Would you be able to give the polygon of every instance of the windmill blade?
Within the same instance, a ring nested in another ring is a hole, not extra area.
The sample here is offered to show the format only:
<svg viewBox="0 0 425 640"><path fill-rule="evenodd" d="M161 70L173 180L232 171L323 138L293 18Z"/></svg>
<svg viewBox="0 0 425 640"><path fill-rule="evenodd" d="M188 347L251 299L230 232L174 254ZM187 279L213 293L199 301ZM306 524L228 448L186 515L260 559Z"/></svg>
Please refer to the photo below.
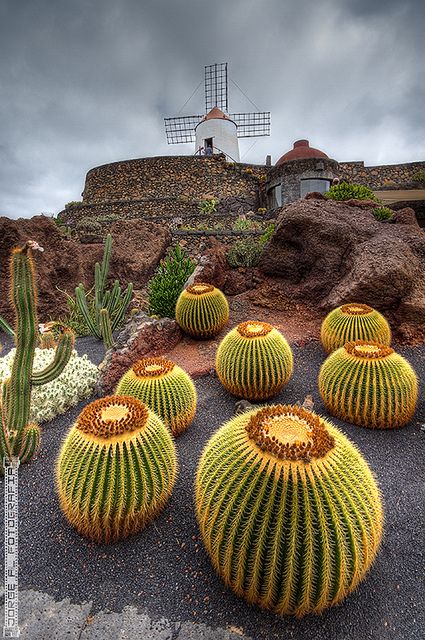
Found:
<svg viewBox="0 0 425 640"><path fill-rule="evenodd" d="M228 86L227 63L216 63L212 65L205 66L205 96L206 114L215 106L227 113L228 109Z"/></svg>
<svg viewBox="0 0 425 640"><path fill-rule="evenodd" d="M204 116L200 115L194 115L192 116L185 116L170 118L164 118L166 135L168 144L177 144L195 141L195 128Z"/></svg>
<svg viewBox="0 0 425 640"><path fill-rule="evenodd" d="M230 114L229 117L237 124L237 134L238 138L249 137L266 136L270 136L270 112L253 112L251 113L240 113Z"/></svg>

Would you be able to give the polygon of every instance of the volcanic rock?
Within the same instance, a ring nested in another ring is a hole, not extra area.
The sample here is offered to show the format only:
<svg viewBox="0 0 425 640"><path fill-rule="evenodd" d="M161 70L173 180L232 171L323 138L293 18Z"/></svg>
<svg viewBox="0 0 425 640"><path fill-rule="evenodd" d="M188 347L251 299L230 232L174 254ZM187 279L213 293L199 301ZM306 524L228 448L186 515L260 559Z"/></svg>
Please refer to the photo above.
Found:
<svg viewBox="0 0 425 640"><path fill-rule="evenodd" d="M424 311L425 307L425 233L413 223L410 211L399 212L393 224L383 224L375 219L371 210L377 204L371 202L369 207L361 207L345 202L323 201L312 199L303 199L282 208L277 221L276 231L262 254L259 267L266 275L279 277L293 295L320 306L325 312L346 302L356 301L368 304L380 310L389 317L393 330L402 338L409 338L413 335L425 335Z"/></svg>

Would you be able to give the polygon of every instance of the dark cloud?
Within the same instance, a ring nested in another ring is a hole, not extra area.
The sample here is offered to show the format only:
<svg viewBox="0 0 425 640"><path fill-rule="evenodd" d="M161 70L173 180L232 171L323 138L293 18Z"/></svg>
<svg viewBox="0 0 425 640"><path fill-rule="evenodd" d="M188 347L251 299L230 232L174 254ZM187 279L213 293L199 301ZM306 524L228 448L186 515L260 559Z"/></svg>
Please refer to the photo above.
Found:
<svg viewBox="0 0 425 640"><path fill-rule="evenodd" d="M66 201L80 198L86 171L93 166L118 159L166 154L191 153L191 146L167 146L163 128L163 117L176 115L203 77L203 66L214 62L229 61L231 110L253 110L252 105L233 83L233 79L260 109L272 111L272 137L241 141L241 154L247 162L262 162L269 152L275 161L299 137L308 137L313 145L339 160L364 159L367 164L415 161L425 158L423 35L425 24L425 3L409 1L324 0L318 4L305 0L284 3L279 0L214 0L152 0L148 1L70 0L3 0L0 6L0 215L28 216L41 211L58 211ZM181 114L203 113L204 102L202 85Z"/></svg>

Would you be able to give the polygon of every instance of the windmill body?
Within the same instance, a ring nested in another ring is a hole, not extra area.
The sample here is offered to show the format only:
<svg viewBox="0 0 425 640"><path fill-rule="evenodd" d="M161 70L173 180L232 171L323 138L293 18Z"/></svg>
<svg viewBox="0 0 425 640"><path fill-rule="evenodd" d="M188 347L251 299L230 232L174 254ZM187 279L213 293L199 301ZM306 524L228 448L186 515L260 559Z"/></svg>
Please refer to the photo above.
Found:
<svg viewBox="0 0 425 640"><path fill-rule="evenodd" d="M182 116L164 119L168 144L179 144L189 142L195 142L194 155L207 156L215 154L224 154L228 161L240 162L238 138L264 136L270 135L270 112L260 112L228 114L228 96L227 63L217 63L205 67L205 115Z"/></svg>
<svg viewBox="0 0 425 640"><path fill-rule="evenodd" d="M195 128L195 155L211 155L219 153L224 153L228 161L240 162L240 157L236 123L222 111L218 107L214 107L199 123Z"/></svg>

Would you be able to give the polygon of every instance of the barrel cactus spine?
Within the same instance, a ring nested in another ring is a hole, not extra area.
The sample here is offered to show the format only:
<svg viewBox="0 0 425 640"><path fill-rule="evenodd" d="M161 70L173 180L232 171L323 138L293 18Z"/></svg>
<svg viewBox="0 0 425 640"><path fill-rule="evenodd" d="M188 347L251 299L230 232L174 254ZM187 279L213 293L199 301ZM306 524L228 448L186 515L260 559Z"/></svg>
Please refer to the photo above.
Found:
<svg viewBox="0 0 425 640"><path fill-rule="evenodd" d="M360 303L349 303L336 308L327 315L322 324L321 329L321 341L325 350L329 353L343 346L345 343L358 340L371 340L379 342L386 345L390 345L391 341L391 331L388 323L384 316L370 306Z"/></svg>
<svg viewBox="0 0 425 640"><path fill-rule="evenodd" d="M321 367L318 381L320 394L329 413L347 422L367 427L384 429L402 427L411 420L415 412L418 396L418 382L416 374L408 361L390 347L377 342L358 340L347 344L330 354Z"/></svg>
<svg viewBox="0 0 425 640"><path fill-rule="evenodd" d="M34 355L38 340L37 301L37 292L35 282L35 273L32 255L33 250L43 250L35 241L29 241L22 247L15 248L12 252L10 264L11 280L11 299L15 310L16 322L14 332L16 351L10 376L2 383L1 395L0 458L18 458L21 463L31 460L36 454L40 443L40 429L37 424L30 423L31 390L33 386L46 384L59 376L65 367L72 353L74 342L74 334L67 328L62 326L53 361L43 371L33 372Z"/></svg>
<svg viewBox="0 0 425 640"><path fill-rule="evenodd" d="M376 557L382 535L383 513L380 492L373 475L358 449L332 423L298 406L272 405L237 416L222 426L207 443L199 463L195 484L196 512L203 541L218 574L235 593L251 602L282 615L291 614L299 616L309 613L318 613L339 602L361 582Z"/></svg>
<svg viewBox="0 0 425 640"><path fill-rule="evenodd" d="M85 407L66 437L57 461L56 475L61 507L67 520L76 528L79 533L98 543L109 543L126 537L141 530L162 510L173 489L177 470L177 458L172 436L159 417L144 404L135 398L127 396L109 396L95 401Z"/></svg>
<svg viewBox="0 0 425 640"><path fill-rule="evenodd" d="M196 283L187 287L182 292L177 300L176 309L176 321L184 332L193 337L200 339L205 339L213 337L219 333L228 322L229 314L229 308L227 300L223 293L211 284L203 283Z"/></svg>
<svg viewBox="0 0 425 640"><path fill-rule="evenodd" d="M293 368L293 357L291 349L283 335L270 324L258 321L248 321L240 324L228 333L221 342L216 352L216 369L218 377L225 388L231 393L236 396L255 401L269 399L278 393L288 381L292 374Z"/></svg>
<svg viewBox="0 0 425 640"><path fill-rule="evenodd" d="M135 363L130 370L123 375L116 388L116 395L129 395L137 398L142 401L159 416L170 429L174 436L178 436L186 430L193 420L196 410L197 395L195 387L190 377L185 371L170 360L162 357L155 358L145 358Z"/></svg>

